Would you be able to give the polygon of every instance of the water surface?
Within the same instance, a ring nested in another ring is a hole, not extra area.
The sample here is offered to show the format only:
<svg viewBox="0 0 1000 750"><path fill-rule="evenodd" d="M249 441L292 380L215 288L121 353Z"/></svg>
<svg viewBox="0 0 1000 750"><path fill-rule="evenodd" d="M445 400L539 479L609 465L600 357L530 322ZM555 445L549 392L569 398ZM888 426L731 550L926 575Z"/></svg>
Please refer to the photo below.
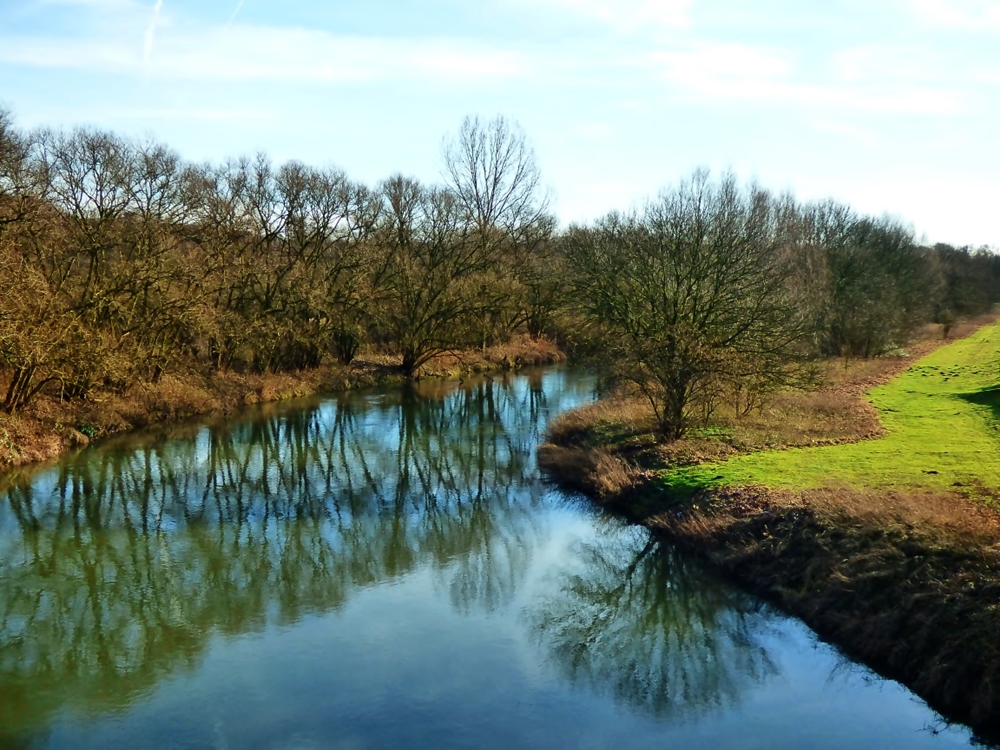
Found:
<svg viewBox="0 0 1000 750"><path fill-rule="evenodd" d="M534 453L549 417L593 397L591 377L565 369L460 384L423 383L411 389L361 393L258 410L234 421L177 428L172 435L138 435L86 450L51 467L7 478L0 494L0 745L77 748L140 747L275 748L420 746L944 748L969 744L966 729L942 729L937 717L909 692L845 660L802 625L716 578L700 565L540 481Z"/></svg>

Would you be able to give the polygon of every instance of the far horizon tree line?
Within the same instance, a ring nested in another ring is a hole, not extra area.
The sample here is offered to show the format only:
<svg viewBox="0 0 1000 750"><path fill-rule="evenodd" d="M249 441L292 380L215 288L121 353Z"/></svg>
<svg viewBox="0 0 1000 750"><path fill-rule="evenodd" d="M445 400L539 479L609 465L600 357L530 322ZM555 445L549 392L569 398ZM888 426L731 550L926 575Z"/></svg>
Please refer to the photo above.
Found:
<svg viewBox="0 0 1000 750"><path fill-rule="evenodd" d="M444 184L431 186L397 174L370 188L334 168L320 170L295 161L276 166L264 154L214 164L188 164L166 146L95 130L23 132L0 110L0 410L17 413L42 391L73 400L194 369L276 372L316 367L330 358L347 364L366 347L396 353L409 377L439 353L505 342L515 335L549 336L582 355L589 354L649 398L664 438L672 439L709 413L721 394L744 394L744 408L756 406L763 394L799 378L802 363L826 355L873 357L903 345L919 326L933 320L948 329L958 317L979 314L1000 300L1000 257L984 249L917 246L911 229L892 219L863 216L834 201L806 204L700 170L640 208L560 231L551 213L533 150L520 126L504 118L467 118L443 147Z"/></svg>

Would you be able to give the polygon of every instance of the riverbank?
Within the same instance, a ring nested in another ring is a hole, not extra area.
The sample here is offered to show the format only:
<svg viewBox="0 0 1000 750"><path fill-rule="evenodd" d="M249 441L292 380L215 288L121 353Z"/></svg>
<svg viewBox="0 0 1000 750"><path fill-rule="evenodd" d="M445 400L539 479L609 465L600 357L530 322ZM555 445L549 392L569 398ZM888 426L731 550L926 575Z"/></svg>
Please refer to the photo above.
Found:
<svg viewBox="0 0 1000 750"><path fill-rule="evenodd" d="M0 412L0 471L56 458L64 452L84 446L95 440L157 425L166 425L205 415L227 415L254 404L276 402L321 393L330 393L387 384L402 384L406 379L400 370L401 356L364 354L348 365L327 364L314 369L281 374L249 374L229 371L166 373L156 383L138 382L123 393L97 392L85 400L62 401L53 394L40 394L27 408L13 415ZM466 374L516 370L523 367L554 364L565 361L565 356L552 341L523 336L503 345L439 355L423 366L416 375L421 378L459 378Z"/></svg>
<svg viewBox="0 0 1000 750"><path fill-rule="evenodd" d="M783 394L745 424L731 417L667 447L653 440L648 413L640 402L619 401L586 407L556 421L540 454L541 465L561 484L578 489L713 564L750 589L779 604L847 653L911 688L948 719L969 724L994 742L1000 731L1000 577L1000 458L1000 389L1000 327L990 323L964 339L942 346L929 337L904 356L850 364L830 363L824 386L814 393Z"/></svg>

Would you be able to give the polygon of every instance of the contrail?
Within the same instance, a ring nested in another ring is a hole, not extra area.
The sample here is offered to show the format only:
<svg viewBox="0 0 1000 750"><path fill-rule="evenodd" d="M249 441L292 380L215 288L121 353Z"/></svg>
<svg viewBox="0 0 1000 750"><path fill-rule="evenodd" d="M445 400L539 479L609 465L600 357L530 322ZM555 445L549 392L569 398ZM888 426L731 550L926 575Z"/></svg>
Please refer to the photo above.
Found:
<svg viewBox="0 0 1000 750"><path fill-rule="evenodd" d="M153 50L156 29L164 0L156 0L149 23L145 32L144 45L144 66L148 72Z"/></svg>
<svg viewBox="0 0 1000 750"><path fill-rule="evenodd" d="M227 23L227 26L233 23L233 22L241 10L246 0L239 0L239 1L235 9L231 15Z"/></svg>

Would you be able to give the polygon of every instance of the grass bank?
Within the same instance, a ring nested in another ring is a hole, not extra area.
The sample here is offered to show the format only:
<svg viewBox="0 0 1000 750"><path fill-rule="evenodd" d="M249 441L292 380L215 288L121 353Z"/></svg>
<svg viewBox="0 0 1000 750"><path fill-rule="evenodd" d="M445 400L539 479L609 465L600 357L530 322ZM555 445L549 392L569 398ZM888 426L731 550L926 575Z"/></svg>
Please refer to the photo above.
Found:
<svg viewBox="0 0 1000 750"><path fill-rule="evenodd" d="M559 483L580 489L726 571L733 578L800 617L826 639L886 675L907 684L947 718L971 724L985 739L1000 739L1000 519L996 507L1000 499L1000 326L992 324L943 347L930 338L916 345L921 357L898 357L852 364L830 363L824 387L815 392L782 394L763 412L744 422L731 416L670 446L656 445L647 409L639 402L619 401L591 406L557 420L540 452L541 463Z"/></svg>
<svg viewBox="0 0 1000 750"><path fill-rule="evenodd" d="M757 485L791 488L819 488L835 483L856 488L962 490L1000 501L996 491L1000 484L1000 325L986 325L974 334L929 354L893 380L870 391L867 397L880 416L884 431L878 439L854 444L803 448L747 454L725 461L675 469L663 477L664 484L673 489L699 489L712 486Z"/></svg>
<svg viewBox="0 0 1000 750"><path fill-rule="evenodd" d="M173 373L163 375L156 383L137 382L122 393L98 392L84 400L62 401L54 394L41 394L22 411L12 415L0 412L0 471L55 458L65 451L85 446L91 441L155 425L175 423L202 415L227 415L254 404L276 402L319 393L329 393L379 385L400 384L406 379L400 372L401 356L367 353L346 366L331 364L305 371L276 374L244 374L228 371ZM455 378L471 374L564 362L565 356L552 341L524 336L503 345L438 355L416 373L420 378ZM0 388L4 386L0 372Z"/></svg>

